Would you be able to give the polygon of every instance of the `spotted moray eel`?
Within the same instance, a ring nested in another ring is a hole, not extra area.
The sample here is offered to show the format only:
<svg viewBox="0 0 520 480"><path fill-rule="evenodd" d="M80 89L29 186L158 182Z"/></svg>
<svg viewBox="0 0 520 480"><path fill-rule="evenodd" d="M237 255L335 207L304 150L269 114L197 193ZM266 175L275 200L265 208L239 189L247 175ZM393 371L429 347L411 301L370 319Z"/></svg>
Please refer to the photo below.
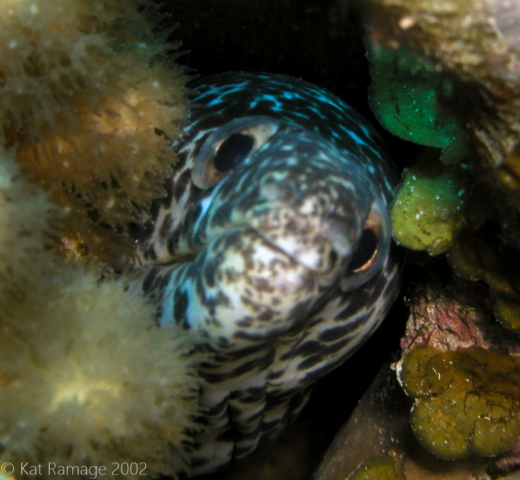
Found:
<svg viewBox="0 0 520 480"><path fill-rule="evenodd" d="M168 188L169 195L155 205L153 220L141 234L138 248L143 267L134 287L156 300L159 309L158 320L160 326L175 322L190 330L196 344L210 355L198 368L205 384L200 394L202 432L193 432L193 445L186 450L193 475L211 472L254 451L261 444L274 438L301 410L315 381L344 362L375 331L394 301L399 284L400 266L392 250L388 210L396 180L395 174L386 159L379 137L361 115L332 94L307 82L280 75L229 73L202 79L192 85L195 104Z"/></svg>

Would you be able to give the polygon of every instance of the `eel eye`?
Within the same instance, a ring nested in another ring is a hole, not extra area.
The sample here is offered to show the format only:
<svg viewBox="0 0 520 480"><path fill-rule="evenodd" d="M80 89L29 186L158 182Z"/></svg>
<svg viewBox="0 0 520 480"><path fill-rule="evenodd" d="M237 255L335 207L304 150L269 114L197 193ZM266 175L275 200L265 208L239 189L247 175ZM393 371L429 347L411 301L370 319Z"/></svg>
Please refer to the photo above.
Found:
<svg viewBox="0 0 520 480"><path fill-rule="evenodd" d="M221 173L224 173L231 170L248 156L255 146L255 141L252 136L241 133L234 133L220 143L213 159L213 164L216 170Z"/></svg>
<svg viewBox="0 0 520 480"><path fill-rule="evenodd" d="M384 233L384 226L388 220L387 215L383 214L378 202L375 202L370 211L362 232L360 240L349 265L349 269L352 274L360 274L370 271L380 258L380 247L383 241ZM379 261L379 264L383 262Z"/></svg>
<svg viewBox="0 0 520 480"><path fill-rule="evenodd" d="M358 245L351 258L348 268L347 273L341 281L341 286L342 290L347 291L365 283L373 277L380 269L384 263L389 253L391 240L390 225L390 220L385 206L382 201L375 201L370 211L362 232Z"/></svg>
<svg viewBox="0 0 520 480"><path fill-rule="evenodd" d="M201 189L208 189L216 184L230 173L239 165L245 161L271 137L278 131L279 123L271 117L263 116L250 116L236 119L214 129L204 140L194 159L194 166L192 172L192 182Z"/></svg>
<svg viewBox="0 0 520 480"><path fill-rule="evenodd" d="M372 265L377 253L377 251L379 244L379 238L377 233L370 227L365 227L362 233L358 248L357 248L349 265L350 270L354 272L360 272L368 269Z"/></svg>

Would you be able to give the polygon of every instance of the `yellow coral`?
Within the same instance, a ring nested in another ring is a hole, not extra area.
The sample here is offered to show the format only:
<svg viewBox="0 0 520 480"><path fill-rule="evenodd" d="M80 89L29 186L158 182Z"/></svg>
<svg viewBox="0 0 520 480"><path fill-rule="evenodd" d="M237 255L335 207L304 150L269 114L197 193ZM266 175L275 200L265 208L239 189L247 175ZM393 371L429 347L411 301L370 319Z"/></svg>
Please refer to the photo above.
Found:
<svg viewBox="0 0 520 480"><path fill-rule="evenodd" d="M50 269L52 264L52 257L44 253L44 245L50 243L49 230L49 224L52 219L57 217L57 210L48 200L47 196L41 192L24 177L20 175L19 168L14 162L14 150L9 152L0 152L0 309L6 303L6 295L14 295L28 285L40 280L39 276Z"/></svg>
<svg viewBox="0 0 520 480"><path fill-rule="evenodd" d="M170 143L179 138L187 108L183 86L185 78L180 68L167 61L165 53L173 45L161 43L137 7L148 4L145 0L116 1L112 0L0 0L0 93L2 97L0 108L0 144L18 146L18 159L28 171L53 191L53 199L71 212L64 235L86 246L88 251L107 261L122 252L130 256L130 242L123 232L130 222L139 223L151 200L164 195L163 181L175 163L175 155Z"/></svg>
<svg viewBox="0 0 520 480"><path fill-rule="evenodd" d="M145 462L145 475L172 474L183 465L181 444L197 410L194 391L199 387L194 372L197 356L192 354L190 344L183 330L158 329L154 322L154 308L142 298L125 291L126 279L102 279L101 271L75 263L63 264L52 250L45 246L53 211L45 197L21 176L11 155L3 154L0 158L0 260L0 446L2 461L14 463L18 475L23 461L33 465L54 463L63 466L112 466L112 462Z"/></svg>
<svg viewBox="0 0 520 480"><path fill-rule="evenodd" d="M146 475L171 474L182 465L181 442L186 440L185 429L191 426L191 416L197 412L193 394L198 385L192 373L193 357L187 356L191 348L181 332L153 327L153 309L141 298L125 293L122 280L99 282L97 273L70 266L62 270L60 275L42 279L42 287L26 293L31 296L12 304L9 313L4 312L0 320L0 442L3 459L19 467L22 461L31 464L53 462L59 465L81 465L112 466L112 462L144 462Z"/></svg>

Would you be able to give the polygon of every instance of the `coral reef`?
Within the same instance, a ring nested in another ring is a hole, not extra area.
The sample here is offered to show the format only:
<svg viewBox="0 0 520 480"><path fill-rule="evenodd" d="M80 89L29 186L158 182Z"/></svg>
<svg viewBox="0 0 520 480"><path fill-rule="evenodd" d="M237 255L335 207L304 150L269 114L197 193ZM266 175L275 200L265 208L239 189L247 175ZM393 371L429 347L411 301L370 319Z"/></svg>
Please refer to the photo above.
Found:
<svg viewBox="0 0 520 480"><path fill-rule="evenodd" d="M195 363L200 360L183 329L157 329L155 308L143 298L125 291L129 280L123 273L116 278L107 266L122 265L121 260L131 255L131 241L127 231L131 222L140 222L152 199L164 195L162 181L175 162L171 147L180 132L186 110L182 70L167 60L167 32L157 35L143 13L148 1L75 0L0 0L0 96L0 334L0 460L13 463L16 477L22 477L21 464L68 467L113 467L113 462L144 462L140 472L119 472L125 479L176 473L184 467L183 445L197 410ZM45 467L39 478L52 478L52 472ZM77 256L88 256L89 264L77 260ZM66 478L83 477L80 471Z"/></svg>
<svg viewBox="0 0 520 480"><path fill-rule="evenodd" d="M445 281L445 273L429 277L428 283L419 286L411 297L410 314L405 334L402 339L402 358L392 365L383 367L351 417L333 442L317 474L318 480L335 480L387 475L391 478L465 480L473 479L517 478L518 458L518 440L520 436L520 380L519 375L520 343L500 325L492 321L492 313L487 304L484 286L458 279Z"/></svg>
<svg viewBox="0 0 520 480"><path fill-rule="evenodd" d="M496 456L505 452L513 451L520 437L520 343L498 324L492 322L492 315L482 294L483 287L460 281L444 286L438 279L416 291L411 307L411 311L406 333L402 341L403 355L397 366L398 377L407 394L415 400L411 416L412 427L418 439L432 452L439 457L449 459L461 458L472 452L485 456Z"/></svg>
<svg viewBox="0 0 520 480"><path fill-rule="evenodd" d="M411 312L402 344L402 358L397 364L398 379L414 402L410 421L415 435L426 448L438 458L457 459L471 455L502 457L510 472L518 469L519 417L519 341L494 321L517 333L520 307L517 273L520 227L518 211L518 134L520 130L520 60L514 26L520 22L517 11L506 2L475 0L442 0L434 4L420 0L371 0L367 23L371 34L371 61L375 79L372 94L372 103L380 120L392 132L420 144L443 149L438 158L446 165L427 163L423 157L406 171L392 214L396 241L410 248L425 249L431 254L446 252L453 274L475 281L484 281L489 288L456 280L423 284L411 294ZM498 464L488 460L488 471L500 471ZM456 194L457 190L466 192L463 206ZM390 93L384 92L384 85L390 85ZM432 169L438 176L428 176ZM476 470L466 467L466 473Z"/></svg>
<svg viewBox="0 0 520 480"><path fill-rule="evenodd" d="M409 421L410 402L398 383L393 367L387 364L381 370L368 390L363 396L353 414L337 435L316 474L316 480L338 480L366 478L388 478L394 480L473 480L477 478L484 480L498 479L513 480L519 477L514 473L510 474L504 465L511 466L515 458L510 456L492 459L474 455L458 460L444 460L434 455L420 445L413 434ZM490 473L492 469L496 472Z"/></svg>
<svg viewBox="0 0 520 480"><path fill-rule="evenodd" d="M432 148L426 150L404 174L401 185L396 195L391 215L394 228L393 235L397 243L413 250L425 250L431 255L438 255L449 248L456 232L464 222L463 206L468 201L468 188L472 185L467 176L467 165L461 162L467 155L463 137L462 119L453 108L458 93L451 78L443 74L428 60L407 51L378 43L375 31L369 53L372 77L370 92L371 106L378 119L387 130L403 139Z"/></svg>
<svg viewBox="0 0 520 480"><path fill-rule="evenodd" d="M41 461L41 444L65 465L72 464L80 453L97 465L131 455L152 465L147 474L169 473L167 458L182 463L176 448L195 408L190 395L196 387L182 332L170 332L161 340L153 326L153 311L139 299L129 298L123 290L124 279L114 280L96 266L94 260L121 265L121 257L132 257L129 227L143 220L151 199L163 195L162 180L175 160L168 145L177 138L186 111L182 71L166 60L166 32L158 37L143 12L149 1L71 0L0 0L0 43L1 141L7 149L0 158L0 324L3 336L0 399L4 437L5 459ZM454 273L489 285L466 297L472 288L441 284L420 287L412 296L412 311L403 343L404 354L399 377L411 398L407 401L380 383L371 409L397 419L392 403L402 405L402 427L374 422L374 432L386 428L387 440L379 438L351 468L334 478L367 478L375 472L376 478L472 478L490 478L484 469L502 474L518 467L513 438L518 438L518 337L504 332L495 317L514 332L520 331L516 248L520 247L520 184L518 39L514 13L495 0L371 0L369 22L373 43L370 60L374 82L370 100L381 123L399 137L432 147L420 163L409 168L393 210L397 243L433 254L446 253ZM308 48L302 37L312 37L294 19L289 1L278 12L279 36L264 34L275 2L255 2L265 24L257 27L256 57L241 49L256 31L243 28L242 15L229 15L228 6L245 12L253 2L214 2L213 37L230 49L229 31L233 31L233 55L247 64L229 64L211 48L210 69L242 68L272 70L276 62L290 64L291 73L310 79L316 74L322 84L364 98L364 82L351 78L361 67L328 38L337 59L327 63L318 34L335 35L347 45L337 21L327 29L317 29L314 13L308 27L317 40L302 57L314 55L320 61L306 60L299 71L293 50ZM445 462L413 446L406 426L411 401L415 404L412 423L422 442L439 456L454 458L474 451L488 456L506 452L500 457ZM160 382L170 380L166 388L179 398L182 427L170 402L158 394ZM65 263L55 252L56 239L72 260L86 255L94 264ZM360 433L349 430L348 442L369 436L370 429L355 416ZM203 21L195 27L182 24L183 35L206 37ZM429 416L443 415L443 429L433 436ZM487 217L497 220L498 226L476 229ZM12 421L22 416L34 420L23 429ZM469 189L478 190L484 201L465 197ZM129 424L128 418L137 412L145 423ZM202 16L190 1L191 20ZM80 425L87 435L80 437L71 425ZM489 188L471 187L475 177ZM22 175L12 161L13 157L24 165ZM108 419L109 431L94 430ZM179 351L167 351L167 345L179 345ZM158 448L152 454L140 442ZM172 378L165 371L170 368L179 373ZM226 14L234 19L224 28ZM427 222L415 224L416 215Z"/></svg>
<svg viewBox="0 0 520 480"><path fill-rule="evenodd" d="M7 147L16 146L18 159L30 173L52 190L54 202L68 208L69 216L63 223L66 237L79 247L75 250L94 254L105 261L123 252L130 255L129 240L124 233L130 222L139 223L151 200L164 194L162 182L176 160L168 145L178 137L186 111L182 70L165 56L175 45L163 42L168 32L154 36L154 27L141 12L150 2L138 0L115 2L108 0L54 0L0 1L2 20L0 34L0 76L2 143Z"/></svg>
<svg viewBox="0 0 520 480"><path fill-rule="evenodd" d="M10 461L19 468L22 462L34 464L53 462L59 465L86 465L111 466L111 462L131 460L147 462L146 474L172 473L183 463L180 447L197 407L194 397L198 384L193 372L197 356L191 355L190 343L182 331L160 331L154 327L154 309L142 298L125 292L126 278L110 279L92 264L89 268L75 262L64 263L50 248L49 221L56 212L46 197L21 175L12 155L1 154L0 197L4 203L0 217L6 228L0 232L0 327L1 333L0 360L0 441L3 461Z"/></svg>

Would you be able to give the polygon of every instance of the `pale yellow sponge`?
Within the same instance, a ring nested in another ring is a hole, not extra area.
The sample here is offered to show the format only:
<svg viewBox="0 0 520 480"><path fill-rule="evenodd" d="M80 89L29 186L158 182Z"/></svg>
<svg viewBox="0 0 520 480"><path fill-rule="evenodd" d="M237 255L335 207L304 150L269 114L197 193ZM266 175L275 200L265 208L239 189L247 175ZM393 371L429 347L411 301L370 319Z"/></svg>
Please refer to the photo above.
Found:
<svg viewBox="0 0 520 480"><path fill-rule="evenodd" d="M135 468L120 476L130 478L174 473L183 466L181 443L187 439L186 430L192 426L192 417L197 414L196 392L199 387L194 364L199 360L182 329L158 328L155 322L155 310L144 298L125 291L128 280L123 276L117 279L109 278L98 269L78 263L64 263L50 246L50 223L57 213L44 196L21 174L10 153L0 152L0 443L1 461L13 463L18 479L23 465L45 465L43 478L55 478L48 465L113 467L113 463L132 462L140 464L139 475L134 475Z"/></svg>

